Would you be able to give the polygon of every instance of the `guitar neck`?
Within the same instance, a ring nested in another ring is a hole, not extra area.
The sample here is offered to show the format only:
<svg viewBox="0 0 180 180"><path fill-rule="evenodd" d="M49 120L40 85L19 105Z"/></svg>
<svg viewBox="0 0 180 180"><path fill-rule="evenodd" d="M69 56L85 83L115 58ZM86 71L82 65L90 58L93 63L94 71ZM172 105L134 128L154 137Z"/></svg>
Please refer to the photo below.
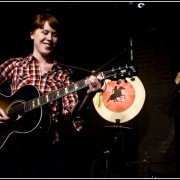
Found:
<svg viewBox="0 0 180 180"><path fill-rule="evenodd" d="M33 99L26 102L25 107L25 112L27 112L31 110L44 105L60 98L64 96L79 90L84 88L88 86L88 83L86 79L82 79L82 80L76 82L64 88L61 88L55 91L53 91L49 93Z"/></svg>

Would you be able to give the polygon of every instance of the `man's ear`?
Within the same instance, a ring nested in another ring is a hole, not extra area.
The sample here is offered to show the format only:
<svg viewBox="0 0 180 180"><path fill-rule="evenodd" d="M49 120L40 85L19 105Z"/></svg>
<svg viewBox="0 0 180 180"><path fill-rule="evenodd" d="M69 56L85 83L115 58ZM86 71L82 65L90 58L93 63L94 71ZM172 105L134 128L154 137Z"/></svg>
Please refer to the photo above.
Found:
<svg viewBox="0 0 180 180"><path fill-rule="evenodd" d="M30 37L33 41L34 37L34 36L32 32L30 32Z"/></svg>

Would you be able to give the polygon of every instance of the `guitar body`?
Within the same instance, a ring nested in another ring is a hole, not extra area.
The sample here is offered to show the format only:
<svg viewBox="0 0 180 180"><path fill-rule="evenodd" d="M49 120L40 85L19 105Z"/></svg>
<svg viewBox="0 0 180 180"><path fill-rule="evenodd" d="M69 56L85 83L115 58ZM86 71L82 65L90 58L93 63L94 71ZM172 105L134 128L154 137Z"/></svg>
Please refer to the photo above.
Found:
<svg viewBox="0 0 180 180"><path fill-rule="evenodd" d="M7 111L11 112L15 110L18 112L15 117L14 115L13 115L10 120L8 120L0 125L0 150L7 150L7 148L11 150L12 147L16 147L18 143L18 140L21 135L41 135L46 134L50 127L51 123L50 118L44 118L42 108L41 106L31 110L32 111L25 112L19 111L18 107L24 107L25 102L29 101L29 100L40 96L40 94L36 87L31 85L26 85L20 89L14 94L11 96L5 96L1 94L0 95L0 107L5 111L9 110Z"/></svg>

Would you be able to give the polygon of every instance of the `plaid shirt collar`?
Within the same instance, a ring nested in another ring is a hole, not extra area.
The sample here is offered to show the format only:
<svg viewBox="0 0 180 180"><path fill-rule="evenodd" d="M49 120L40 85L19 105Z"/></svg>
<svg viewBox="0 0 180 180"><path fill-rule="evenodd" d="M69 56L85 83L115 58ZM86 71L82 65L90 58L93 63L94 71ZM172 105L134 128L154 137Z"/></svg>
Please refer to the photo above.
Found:
<svg viewBox="0 0 180 180"><path fill-rule="evenodd" d="M38 61L36 57L32 56L34 55L32 54L31 53L28 59L28 62L31 63L33 61ZM58 65L58 62L55 60L54 59L52 65L53 63L52 68L52 70L55 70Z"/></svg>

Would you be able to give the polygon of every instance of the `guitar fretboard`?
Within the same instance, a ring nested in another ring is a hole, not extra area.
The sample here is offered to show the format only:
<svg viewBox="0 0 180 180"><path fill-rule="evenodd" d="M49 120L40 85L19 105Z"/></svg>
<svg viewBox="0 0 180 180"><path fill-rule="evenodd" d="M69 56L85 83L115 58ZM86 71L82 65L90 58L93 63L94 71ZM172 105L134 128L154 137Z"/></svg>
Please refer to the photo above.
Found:
<svg viewBox="0 0 180 180"><path fill-rule="evenodd" d="M64 96L69 94L86 87L88 86L87 80L83 79L84 80L81 80L68 86L68 87L57 89L59 90L53 91L40 97L35 98L26 102L25 107L25 112L29 111L36 108L44 105L60 98Z"/></svg>

